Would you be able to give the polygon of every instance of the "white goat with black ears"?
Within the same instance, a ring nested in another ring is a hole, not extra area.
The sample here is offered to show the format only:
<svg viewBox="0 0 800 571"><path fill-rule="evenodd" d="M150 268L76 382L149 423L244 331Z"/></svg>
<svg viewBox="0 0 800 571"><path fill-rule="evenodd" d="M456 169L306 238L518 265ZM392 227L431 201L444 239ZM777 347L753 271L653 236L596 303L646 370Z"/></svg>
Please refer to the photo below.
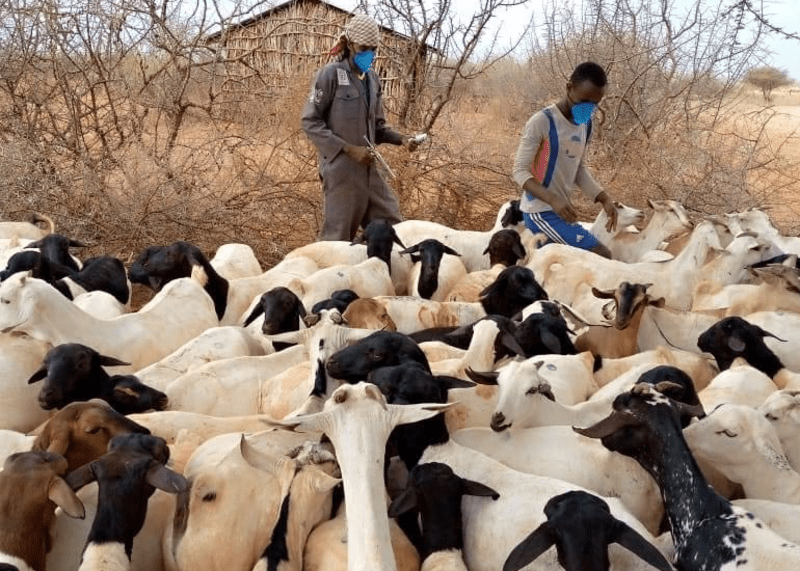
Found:
<svg viewBox="0 0 800 571"><path fill-rule="evenodd" d="M462 555L463 541L462 533L461 498L466 495L498 498L499 494L487 486L455 475L450 467L443 463L433 462L416 466L410 471L407 489L394 499L389 509L389 516L396 517L412 509L419 510L422 528L422 564L421 571L467 571Z"/></svg>
<svg viewBox="0 0 800 571"><path fill-rule="evenodd" d="M87 540L79 571L127 571L130 565L133 540L144 524L147 508L147 501L157 488L170 493L178 493L189 488L185 479L165 466L170 454L169 449L163 439L146 434L128 434L113 437L109 443L108 453L98 459L75 470L67 475L66 481L75 491L95 480L99 483L98 509Z"/></svg>
<svg viewBox="0 0 800 571"><path fill-rule="evenodd" d="M497 501L465 496L462 502L464 549L464 561L470 571L495 571L501 568L508 554L524 537L526 530L534 529L545 521L543 510L545 504L551 497L580 487L556 479L518 472L481 453L459 445L451 440L442 417L435 417L426 421L397 427L392 439L401 452L407 467L434 462L446 463L460 477L483 483L500 493ZM389 402L430 402L446 398L441 387L435 384L408 383L395 388L395 396L390 398ZM614 516L629 525L649 542L653 541L652 536L637 519L628 512L616 498L605 498ZM628 551L618 546L611 546L609 556L616 569L644 569L642 562ZM554 552L545 553L539 569L554 570L560 568Z"/></svg>
<svg viewBox="0 0 800 571"><path fill-rule="evenodd" d="M401 251L400 254L409 254L414 265L409 273L407 287L409 295L435 301L445 301L449 292L457 282L467 275L467 269L460 260L460 254L450 247L435 239L426 239Z"/></svg>

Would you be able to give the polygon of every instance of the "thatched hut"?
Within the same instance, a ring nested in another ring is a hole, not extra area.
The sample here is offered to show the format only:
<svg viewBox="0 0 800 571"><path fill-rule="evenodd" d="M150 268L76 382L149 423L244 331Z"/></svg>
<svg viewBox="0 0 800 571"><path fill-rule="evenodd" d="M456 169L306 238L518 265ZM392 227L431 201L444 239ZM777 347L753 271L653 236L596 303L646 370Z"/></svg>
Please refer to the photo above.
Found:
<svg viewBox="0 0 800 571"><path fill-rule="evenodd" d="M299 77L305 77L310 84L315 70L331 60L329 53L352 13L322 0L290 0L228 27L206 38L207 45L215 45L220 61L224 62L222 90L240 95L245 94L251 97L269 97L286 88ZM429 64L430 47L392 29L381 26L382 42L374 64L382 80L385 108L388 113L398 113L410 94L417 92Z"/></svg>

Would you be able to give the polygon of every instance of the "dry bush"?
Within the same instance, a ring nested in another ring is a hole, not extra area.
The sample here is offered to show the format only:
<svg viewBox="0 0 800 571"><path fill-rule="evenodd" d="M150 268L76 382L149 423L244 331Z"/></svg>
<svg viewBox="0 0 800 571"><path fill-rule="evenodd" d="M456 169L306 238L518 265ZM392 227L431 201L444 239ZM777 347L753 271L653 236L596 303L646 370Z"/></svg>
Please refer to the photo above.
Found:
<svg viewBox="0 0 800 571"><path fill-rule="evenodd" d="M223 242L242 242L251 245L266 268L293 248L313 240L321 224L321 194L315 150L300 129L299 119L313 71L303 69L265 99L220 90L223 65L180 25L169 27L132 2L127 9L138 14L136 40L131 47L110 19L97 39L86 33L77 47L54 36L51 51L26 49L26 37L0 36L0 175L5 200L0 203L1 219L21 219L32 210L52 215L59 231L94 244L87 254L110 253L128 260L148 245L190 240L210 254ZM484 65L470 63L446 90L435 80L417 100L431 106L408 116L431 117L430 140L411 156L403 149L384 145L381 150L398 175L391 185L398 192L405 217L433 220L458 228L489 229L501 203L520 194L510 175L521 130L531 113L562 96L568 73L582 59L595 59L609 67L611 84L597 122L591 150L592 169L615 197L642 206L645 198L675 198L704 213L778 203L798 192L797 138L792 130L773 136L782 117L777 110L755 107L714 78L713 69L668 65L681 54L661 51L663 37L629 34L623 19L597 13L586 28L555 29L546 46L534 46L524 62L506 58ZM582 218L593 218L599 206L578 202ZM40 43L50 32L32 25ZM85 58L86 46L96 47L95 58ZM404 129L423 129L422 121Z"/></svg>

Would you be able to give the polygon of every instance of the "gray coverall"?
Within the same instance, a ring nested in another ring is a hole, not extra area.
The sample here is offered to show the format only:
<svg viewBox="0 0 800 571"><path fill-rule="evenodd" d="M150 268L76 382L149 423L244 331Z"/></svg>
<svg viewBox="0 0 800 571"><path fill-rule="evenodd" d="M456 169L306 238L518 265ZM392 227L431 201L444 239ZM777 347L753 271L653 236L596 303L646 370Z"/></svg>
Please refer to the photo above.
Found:
<svg viewBox="0 0 800 571"><path fill-rule="evenodd" d="M401 144L402 136L386 126L383 110L380 80L375 70L368 71L369 97L365 91L364 84L353 71L348 60L328 64L317 73L301 119L302 128L317 148L319 169L324 191L324 221L318 240L353 240L360 224L364 228L372 219L386 219L393 223L402 220L397 198L381 178L375 165L364 165L354 160L343 151L345 143L366 147L365 135L376 145L383 143Z"/></svg>

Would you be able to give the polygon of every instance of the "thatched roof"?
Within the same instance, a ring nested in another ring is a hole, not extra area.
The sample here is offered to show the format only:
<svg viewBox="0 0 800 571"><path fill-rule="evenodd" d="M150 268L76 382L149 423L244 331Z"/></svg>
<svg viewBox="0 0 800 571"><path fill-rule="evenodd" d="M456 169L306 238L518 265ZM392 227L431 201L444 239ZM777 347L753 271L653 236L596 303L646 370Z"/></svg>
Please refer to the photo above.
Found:
<svg viewBox="0 0 800 571"><path fill-rule="evenodd" d="M349 16L355 12L342 8L329 1L321 0L288 0L285 2L281 3L258 14L249 17L229 26L225 29L216 32L206 37L206 43L211 43L221 41L226 32L233 28L243 28L257 23L270 17L274 14L291 6L300 3L309 3L325 5L335 11ZM411 37L379 24L380 29L385 33L393 35L408 41L413 41ZM428 44L427 49L435 49Z"/></svg>

